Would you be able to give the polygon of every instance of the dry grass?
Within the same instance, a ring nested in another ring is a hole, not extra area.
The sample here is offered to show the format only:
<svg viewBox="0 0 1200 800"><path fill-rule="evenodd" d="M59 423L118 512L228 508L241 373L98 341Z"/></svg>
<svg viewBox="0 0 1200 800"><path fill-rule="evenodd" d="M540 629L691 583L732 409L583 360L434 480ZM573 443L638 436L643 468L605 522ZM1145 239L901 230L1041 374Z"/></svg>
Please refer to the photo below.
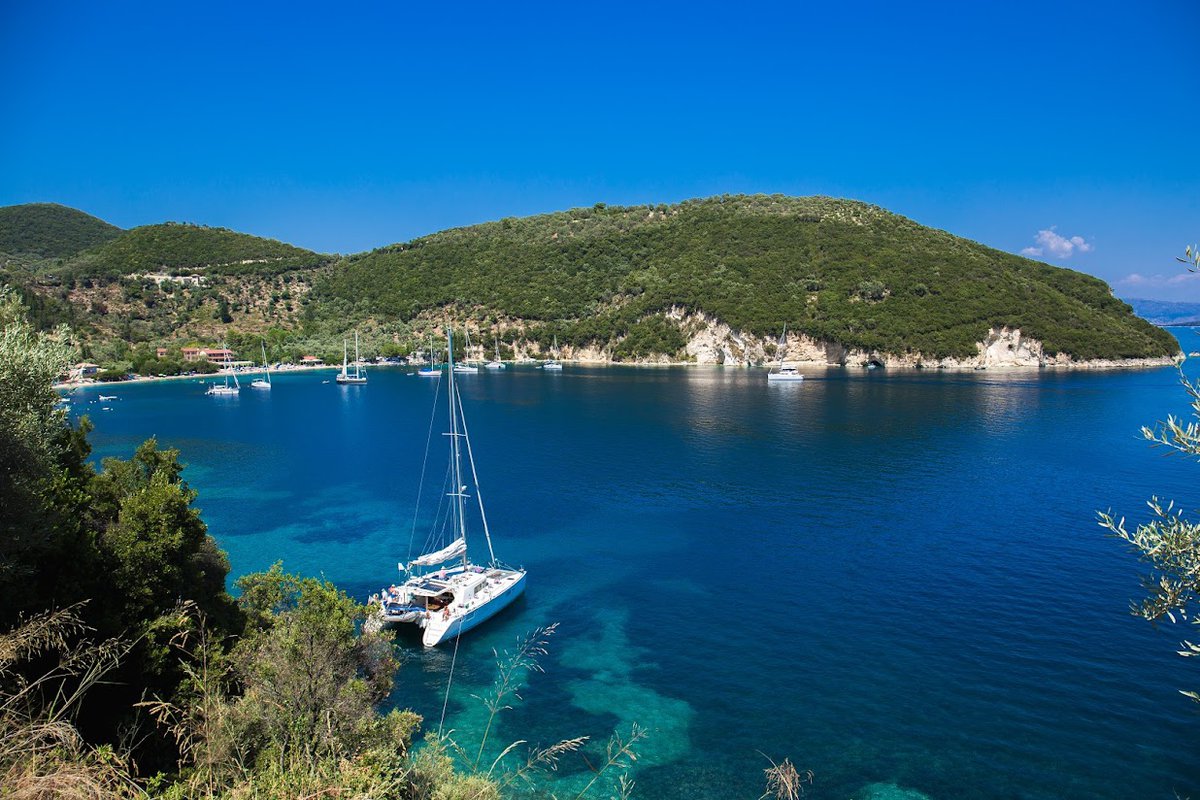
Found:
<svg viewBox="0 0 1200 800"><path fill-rule="evenodd" d="M766 790L760 799L771 798L778 800L798 800L806 795L807 787L812 784L814 776L812 770L800 771L786 758L778 763L767 757L771 763L771 767L764 769L766 784Z"/></svg>
<svg viewBox="0 0 1200 800"><path fill-rule="evenodd" d="M49 800L55 798L94 800L139 796L129 763L109 748L91 748L82 740L72 721L85 693L113 669L132 644L113 640L98 645L77 640L87 629L78 616L80 605L33 616L0 636L0 796L6 800ZM19 671L23 662L57 653L59 661L40 675L30 678Z"/></svg>

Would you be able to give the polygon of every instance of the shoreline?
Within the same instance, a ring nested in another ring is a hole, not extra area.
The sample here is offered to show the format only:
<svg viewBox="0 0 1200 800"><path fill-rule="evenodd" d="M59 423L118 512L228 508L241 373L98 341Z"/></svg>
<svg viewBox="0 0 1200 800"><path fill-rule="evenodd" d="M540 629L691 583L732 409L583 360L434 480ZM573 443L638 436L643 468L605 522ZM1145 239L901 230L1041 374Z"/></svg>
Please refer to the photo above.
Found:
<svg viewBox="0 0 1200 800"><path fill-rule="evenodd" d="M1027 374L1048 371L1157 369L1177 365L1181 360L1164 357L1155 359L1098 360L1075 362L1054 362L1039 364L999 364L987 366L934 364L926 366L903 364L884 364L877 367L878 371L906 373L958 373ZM712 368L768 371L775 368L777 364L731 364L699 363L695 361L644 361L624 362L596 359L560 359L561 364L585 367L688 368ZM223 376L224 372L202 374L163 376L141 376L121 381L101 382L92 380L57 383L51 387L56 390L72 391L81 388L109 388L124 385L185 380L195 380L202 383ZM802 372L816 373L822 371L842 370L875 371L865 364L835 364L811 362L788 362ZM316 366L299 366L272 370L272 374L340 370L341 365L320 365ZM366 364L371 369L384 368L416 369L423 365ZM518 362L506 361L508 367L537 369L541 366L538 362ZM244 370L239 375L261 375L261 370Z"/></svg>
<svg viewBox="0 0 1200 800"><path fill-rule="evenodd" d="M52 384L52 389L59 390L72 390L80 388L101 387L110 387L140 383L146 383L183 380L196 380L202 382L229 374L223 371L211 373L199 373L188 375L150 376L138 376L133 378L117 381L98 381L92 380L70 381ZM297 365L284 368L271 370L271 374L316 371L330 369L340 370L340 365L327 365L307 366ZM261 369L238 371L238 375L255 375L263 373Z"/></svg>

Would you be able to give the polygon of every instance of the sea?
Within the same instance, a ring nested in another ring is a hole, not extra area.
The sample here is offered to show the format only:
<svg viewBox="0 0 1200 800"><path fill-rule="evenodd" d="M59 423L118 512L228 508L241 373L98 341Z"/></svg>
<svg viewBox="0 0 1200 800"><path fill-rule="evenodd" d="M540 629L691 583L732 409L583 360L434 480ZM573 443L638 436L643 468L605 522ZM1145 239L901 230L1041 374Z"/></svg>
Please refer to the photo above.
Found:
<svg viewBox="0 0 1200 800"><path fill-rule="evenodd" d="M559 374L524 366L457 377L496 557L529 570L525 597L457 642L426 651L412 632L397 637L402 662L390 704L415 710L474 761L489 719L498 666L539 629L553 625L537 670L520 670L483 744L482 771L509 743L520 742L492 775L511 773L533 748L580 736L588 741L530 781L515 776L510 791L534 797L613 797L624 774L640 799L759 798L767 769L785 759L812 778L807 797L868 800L938 798L1170 798L1200 795L1200 707L1179 692L1200 687L1194 663L1175 654L1191 625L1151 624L1129 613L1147 567L1096 523L1101 509L1140 523L1155 495L1192 510L1199 500L1200 464L1145 442L1139 428L1191 412L1176 369L962 372L813 369L800 384L768 385L765 370L743 368L568 366ZM269 392L244 388L236 398L207 397L199 379L78 389L69 397L73 414L92 418L94 458L127 457L148 436L179 451L203 518L232 564L231 580L281 561L288 571L326 578L359 599L399 579L397 565L423 548L446 470L445 379L420 378L402 367L371 368L367 386L338 386L328 371L278 373ZM603 770L612 736L628 738L634 724L644 729L631 758ZM468 537L474 558L487 560L476 518ZM1200 350L1200 335L1175 328L1185 350Z"/></svg>

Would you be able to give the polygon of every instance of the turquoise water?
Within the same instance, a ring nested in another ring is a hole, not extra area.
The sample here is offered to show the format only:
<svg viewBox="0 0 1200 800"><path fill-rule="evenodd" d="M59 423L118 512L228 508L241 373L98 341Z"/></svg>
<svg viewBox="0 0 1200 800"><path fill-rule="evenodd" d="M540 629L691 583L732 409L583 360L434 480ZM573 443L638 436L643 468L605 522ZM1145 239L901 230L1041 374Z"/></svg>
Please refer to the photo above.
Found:
<svg viewBox="0 0 1200 800"><path fill-rule="evenodd" d="M1094 524L1094 510L1110 507L1139 520L1151 494L1194 502L1200 466L1151 450L1136 434L1140 425L1187 409L1173 370L1025 374L823 371L794 386L767 386L763 372L714 368L568 368L561 375L520 368L460 378L498 556L530 570L526 598L461 641L446 723L464 743L474 740L486 716L475 698L491 684L493 652L540 624L560 623L544 665L494 735L497 743L588 735L598 742L636 720L651 730L633 775L643 798L758 797L765 757L786 758L817 773L812 797L1163 798L1200 793L1200 718L1177 690L1199 684L1189 662L1173 655L1182 629L1156 629L1126 612L1138 589L1139 565ZM270 394L244 390L237 399L207 398L193 381L109 387L120 399L100 404L95 389L76 391L74 408L93 417L96 455L126 455L149 434L181 450L206 521L239 575L282 559L289 570L324 575L359 597L395 579L394 564L408 554L413 506L436 383L395 369L375 369L367 387L337 387L330 372L279 375ZM410 635L394 701L420 710L437 727L453 648L424 652ZM551 780L560 797L588 779L585 761L568 756Z"/></svg>

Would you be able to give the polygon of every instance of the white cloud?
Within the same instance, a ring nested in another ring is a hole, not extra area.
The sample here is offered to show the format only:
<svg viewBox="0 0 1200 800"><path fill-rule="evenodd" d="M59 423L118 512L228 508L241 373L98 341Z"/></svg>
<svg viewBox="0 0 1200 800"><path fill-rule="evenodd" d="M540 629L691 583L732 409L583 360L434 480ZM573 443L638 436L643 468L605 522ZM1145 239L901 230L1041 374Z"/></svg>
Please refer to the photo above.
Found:
<svg viewBox="0 0 1200 800"><path fill-rule="evenodd" d="M1067 259L1077 252L1082 253L1091 252L1093 245L1080 236L1063 237L1055 232L1055 226L1050 227L1052 228L1040 230L1034 239L1038 246L1027 247L1021 250L1022 255L1041 257L1047 254L1060 259Z"/></svg>
<svg viewBox="0 0 1200 800"><path fill-rule="evenodd" d="M1196 282L1200 279L1200 273L1190 272L1181 272L1176 274L1166 275L1161 274L1145 275L1138 273L1132 273L1118 280L1117 284L1136 287L1150 287L1157 288L1175 286Z"/></svg>

